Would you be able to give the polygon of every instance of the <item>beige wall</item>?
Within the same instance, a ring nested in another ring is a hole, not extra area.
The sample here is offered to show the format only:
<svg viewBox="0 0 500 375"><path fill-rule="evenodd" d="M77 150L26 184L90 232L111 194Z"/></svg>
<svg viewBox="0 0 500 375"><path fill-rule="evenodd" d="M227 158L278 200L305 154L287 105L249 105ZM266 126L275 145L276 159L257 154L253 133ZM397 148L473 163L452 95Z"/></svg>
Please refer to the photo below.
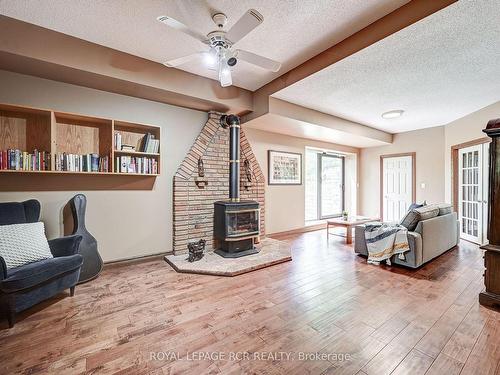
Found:
<svg viewBox="0 0 500 375"><path fill-rule="evenodd" d="M0 103L9 103L83 114L152 124L162 127L162 174L157 178L153 189L149 191L80 191L88 197L87 218L87 228L98 239L100 252L105 262L172 251L172 177L208 118L206 113L82 87L4 71L0 71ZM350 153L346 163L346 177L351 185L349 191L356 192L357 155L358 149L271 133L246 128L246 134L259 163L267 177L267 150L272 149L304 153L307 146ZM304 227L304 184L297 186L266 186L266 230L269 234ZM0 192L0 201L20 201L32 198L38 199L42 205L42 219L46 225L48 238L62 236L62 208L77 191L56 191L44 192L34 191L30 192ZM357 198L350 198L351 212L355 212Z"/></svg>
<svg viewBox="0 0 500 375"><path fill-rule="evenodd" d="M418 203L424 200L433 203L444 202L444 156L443 151L445 127L435 127L426 129L396 134L394 135L393 144L386 146L362 149L360 155L360 214L372 217L380 217L380 156L383 155L410 152L416 152L416 199ZM425 189L420 185L425 182Z"/></svg>
<svg viewBox="0 0 500 375"><path fill-rule="evenodd" d="M445 127L445 142L444 149L445 171L445 198L446 202L451 202L451 147L458 144L485 137L487 135L481 131L485 129L487 122L492 119L500 118L500 102L498 102L448 124Z"/></svg>
<svg viewBox="0 0 500 375"><path fill-rule="evenodd" d="M162 164L161 176L157 177L153 190L149 191L82 191L88 197L87 226L89 230L98 240L100 253L105 261L129 258L145 255L172 251L172 187L173 175L207 119L206 113L81 87L7 72L0 70L0 102L9 103L125 120L162 126ZM46 223L48 237L52 238L62 235L61 209L76 192L66 191L62 192L0 192L0 201L19 201L31 198L39 199L42 204L42 220Z"/></svg>
<svg viewBox="0 0 500 375"><path fill-rule="evenodd" d="M379 205L380 155L414 151L417 153L416 178L417 185L416 197L418 202L425 200L429 202L451 202L451 146L485 137L483 130L489 120L500 117L500 101L443 126L402 133L394 135L393 145L374 148L366 148L361 150L360 163L361 167L360 178L360 211L363 215L372 216L378 216L380 210ZM421 186L421 182L426 184L425 190Z"/></svg>
<svg viewBox="0 0 500 375"><path fill-rule="evenodd" d="M302 185L290 185L284 186L266 185L266 193L265 197L266 201L266 230L268 234L286 231L304 227L305 221L305 185L303 180ZM298 138L264 131L255 129L249 129L243 128L255 155L266 177L266 184L268 175L267 156L267 150L275 150L301 153L303 165L305 161L305 149L307 146L335 151L358 154L358 149L352 147L344 146ZM346 191L356 191L355 187L352 187L357 180L356 175L356 168L355 155L351 155L346 163L346 179L354 183ZM350 211L355 213L356 207L356 197L353 197L350 204L355 208ZM354 176L348 174L353 172Z"/></svg>
<svg viewBox="0 0 500 375"><path fill-rule="evenodd" d="M87 226L99 241L100 250L105 261L109 261L172 251L172 181L173 175L207 119L206 113L33 77L0 71L0 102L18 104L145 123L162 126L162 175L157 178L152 191L83 191L88 197ZM415 131L395 135L393 145L362 149L356 158L359 149L272 133L254 129L244 129L260 165L267 177L267 151L271 149L305 153L306 146L354 154L347 158L346 169L346 190L352 193L346 198L350 212L373 216L379 216L379 155L415 151L417 155L417 201L439 202L451 199L450 146L483 137L482 130L488 120L500 116L500 102L444 126ZM305 184L297 186L266 186L266 232L273 233L304 227ZM49 238L60 236L62 232L61 209L76 192L67 191L55 192L0 192L0 201L12 201L36 198L42 202L42 218L46 224ZM357 180L361 185L356 189Z"/></svg>

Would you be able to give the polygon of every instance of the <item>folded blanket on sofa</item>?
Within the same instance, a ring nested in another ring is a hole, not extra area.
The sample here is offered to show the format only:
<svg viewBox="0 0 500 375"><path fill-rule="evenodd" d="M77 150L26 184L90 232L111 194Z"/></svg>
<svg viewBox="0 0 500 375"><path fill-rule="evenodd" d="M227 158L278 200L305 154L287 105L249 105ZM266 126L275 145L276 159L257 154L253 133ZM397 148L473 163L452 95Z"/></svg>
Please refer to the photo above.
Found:
<svg viewBox="0 0 500 375"><path fill-rule="evenodd" d="M404 260L404 253L410 250L407 235L407 230L404 226L397 224L375 223L370 223L365 225L365 238L368 251L368 263L378 264L383 260L387 260L387 263L390 264L390 259L394 254L399 254L400 258Z"/></svg>

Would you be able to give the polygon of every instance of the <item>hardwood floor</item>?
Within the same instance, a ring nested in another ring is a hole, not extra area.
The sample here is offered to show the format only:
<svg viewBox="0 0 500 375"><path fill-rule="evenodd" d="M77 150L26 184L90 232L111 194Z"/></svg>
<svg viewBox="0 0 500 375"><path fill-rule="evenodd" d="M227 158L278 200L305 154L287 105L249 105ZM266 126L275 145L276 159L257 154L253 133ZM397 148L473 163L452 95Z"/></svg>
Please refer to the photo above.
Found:
<svg viewBox="0 0 500 375"><path fill-rule="evenodd" d="M14 329L8 329L4 320L0 329L0 373L108 374L238 373L287 374L500 374L500 314L478 305L478 294L482 288L482 250L466 242L416 271L401 268L367 265L364 259L353 254L352 246L343 244L344 239L332 236L328 242L324 230L280 238L293 246L293 261L231 278L176 273L161 259L106 268L98 279L77 287L75 297L63 296L21 315ZM203 353L212 357L197 360Z"/></svg>

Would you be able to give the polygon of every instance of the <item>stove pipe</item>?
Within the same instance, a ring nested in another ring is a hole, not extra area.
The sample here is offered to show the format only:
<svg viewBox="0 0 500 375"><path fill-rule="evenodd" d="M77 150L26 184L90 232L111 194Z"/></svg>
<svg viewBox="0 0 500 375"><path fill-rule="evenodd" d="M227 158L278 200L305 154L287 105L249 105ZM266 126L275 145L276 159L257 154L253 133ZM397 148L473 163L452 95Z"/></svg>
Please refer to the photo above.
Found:
<svg viewBox="0 0 500 375"><path fill-rule="evenodd" d="M239 202L240 200L239 192L240 188L240 120L238 116L234 115L222 115L220 119L220 125L224 128L229 128L230 132L230 142L229 169L229 199L233 202Z"/></svg>

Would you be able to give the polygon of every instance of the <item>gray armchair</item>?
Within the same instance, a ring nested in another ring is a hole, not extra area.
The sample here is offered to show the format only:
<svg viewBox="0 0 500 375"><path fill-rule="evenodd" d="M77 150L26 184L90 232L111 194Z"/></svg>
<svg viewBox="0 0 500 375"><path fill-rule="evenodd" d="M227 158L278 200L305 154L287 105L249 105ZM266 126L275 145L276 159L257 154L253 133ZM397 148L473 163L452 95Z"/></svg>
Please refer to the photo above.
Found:
<svg viewBox="0 0 500 375"><path fill-rule="evenodd" d="M48 241L51 252L54 258L47 259L14 268L7 269L4 259L0 255L0 311L8 318L10 328L15 324L15 314L20 312L69 288L71 297L74 295L75 286L78 280L83 260L82 256L78 253L79 245L82 238L78 235L74 235L55 239ZM23 202L0 203L0 225L37 222L40 215L40 203L36 200L30 200Z"/></svg>

